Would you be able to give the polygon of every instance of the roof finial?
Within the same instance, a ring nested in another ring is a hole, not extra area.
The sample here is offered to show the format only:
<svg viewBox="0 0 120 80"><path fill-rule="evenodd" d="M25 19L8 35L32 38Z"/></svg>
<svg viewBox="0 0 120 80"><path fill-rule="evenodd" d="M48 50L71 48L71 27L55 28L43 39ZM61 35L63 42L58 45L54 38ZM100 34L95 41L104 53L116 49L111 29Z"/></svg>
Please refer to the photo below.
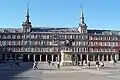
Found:
<svg viewBox="0 0 120 80"><path fill-rule="evenodd" d="M81 18L80 16L81 24L85 23L84 22L84 18L82 5L81 3Z"/></svg>
<svg viewBox="0 0 120 80"><path fill-rule="evenodd" d="M25 22L29 22L29 5L28 3L26 10L26 17Z"/></svg>

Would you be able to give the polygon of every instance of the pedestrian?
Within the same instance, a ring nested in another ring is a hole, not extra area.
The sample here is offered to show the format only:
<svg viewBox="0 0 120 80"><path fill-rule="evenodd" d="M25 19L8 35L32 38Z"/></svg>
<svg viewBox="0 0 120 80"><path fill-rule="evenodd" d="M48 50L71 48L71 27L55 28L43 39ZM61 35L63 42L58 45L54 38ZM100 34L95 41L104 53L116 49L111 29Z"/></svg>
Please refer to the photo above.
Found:
<svg viewBox="0 0 120 80"><path fill-rule="evenodd" d="M60 66L59 62L57 62L57 63L57 67L59 70Z"/></svg>
<svg viewBox="0 0 120 80"><path fill-rule="evenodd" d="M116 60L114 60L116 59L112 60L113 66L115 66Z"/></svg>
<svg viewBox="0 0 120 80"><path fill-rule="evenodd" d="M38 62L36 60L33 64L33 69L36 70L37 69L38 71Z"/></svg>
<svg viewBox="0 0 120 80"><path fill-rule="evenodd" d="M100 61L100 68L103 68L104 66L104 62L102 61Z"/></svg>
<svg viewBox="0 0 120 80"><path fill-rule="evenodd" d="M49 59L48 61L49 67L51 63L51 62Z"/></svg>
<svg viewBox="0 0 120 80"><path fill-rule="evenodd" d="M83 67L83 61L82 59L81 64Z"/></svg>
<svg viewBox="0 0 120 80"><path fill-rule="evenodd" d="M91 64L90 66L90 61L88 61L88 65L90 68Z"/></svg>
<svg viewBox="0 0 120 80"><path fill-rule="evenodd" d="M56 67L54 63L55 62L50 63L52 64L52 66Z"/></svg>
<svg viewBox="0 0 120 80"><path fill-rule="evenodd" d="M99 69L99 61L96 61L96 67L98 71Z"/></svg>
<svg viewBox="0 0 120 80"><path fill-rule="evenodd" d="M80 62L78 60L78 66L80 66Z"/></svg>

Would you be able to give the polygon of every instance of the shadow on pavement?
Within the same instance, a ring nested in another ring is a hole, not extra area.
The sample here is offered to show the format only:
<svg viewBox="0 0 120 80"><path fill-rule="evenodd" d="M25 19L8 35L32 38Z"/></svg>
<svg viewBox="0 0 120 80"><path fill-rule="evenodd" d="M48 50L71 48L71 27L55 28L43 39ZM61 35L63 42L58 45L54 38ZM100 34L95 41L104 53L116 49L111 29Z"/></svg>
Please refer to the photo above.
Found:
<svg viewBox="0 0 120 80"><path fill-rule="evenodd" d="M119 67L113 66L104 66L102 69L112 70L117 69L119 69ZM83 69L97 69L96 66L87 67L89 66L85 67L85 66L81 68Z"/></svg>
<svg viewBox="0 0 120 80"><path fill-rule="evenodd" d="M33 63L31 62L27 63L29 62L24 62L26 63L21 63L20 66L16 67L17 66L11 66L11 65L7 63L3 64L0 64L0 80L17 80L19 79L16 79L12 76L14 76L28 70L32 68ZM21 79L23 78L20 79L18 80L23 80ZM26 78L27 78L27 77L26 76Z"/></svg>

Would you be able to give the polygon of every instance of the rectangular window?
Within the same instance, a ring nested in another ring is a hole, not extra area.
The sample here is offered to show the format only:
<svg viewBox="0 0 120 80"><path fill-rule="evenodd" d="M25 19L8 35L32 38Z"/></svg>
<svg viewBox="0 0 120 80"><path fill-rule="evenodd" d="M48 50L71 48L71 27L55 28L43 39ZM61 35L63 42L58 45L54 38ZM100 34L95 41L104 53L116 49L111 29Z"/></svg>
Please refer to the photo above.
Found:
<svg viewBox="0 0 120 80"><path fill-rule="evenodd" d="M15 39L15 35L12 35L12 39Z"/></svg>
<svg viewBox="0 0 120 80"><path fill-rule="evenodd" d="M118 46L118 42L116 42L116 46Z"/></svg>
<svg viewBox="0 0 120 80"><path fill-rule="evenodd" d="M49 39L49 35L46 35L46 38Z"/></svg>
<svg viewBox="0 0 120 80"><path fill-rule="evenodd" d="M34 35L32 33L31 38L32 39L34 39Z"/></svg>
<svg viewBox="0 0 120 80"><path fill-rule="evenodd" d="M11 39L11 35L8 35L7 39Z"/></svg>
<svg viewBox="0 0 120 80"><path fill-rule="evenodd" d="M20 35L17 35L17 39L20 39Z"/></svg>
<svg viewBox="0 0 120 80"><path fill-rule="evenodd" d="M91 52L94 52L94 50L95 49L91 48Z"/></svg>
<svg viewBox="0 0 120 80"><path fill-rule="evenodd" d="M46 36L44 35L41 37L44 39L46 39Z"/></svg>
<svg viewBox="0 0 120 80"><path fill-rule="evenodd" d="M94 46L98 46L98 42L94 42Z"/></svg>
<svg viewBox="0 0 120 80"><path fill-rule="evenodd" d="M5 39L6 39L6 35L2 35L2 38Z"/></svg>
<svg viewBox="0 0 120 80"><path fill-rule="evenodd" d="M76 39L78 39L78 35L76 35Z"/></svg>
<svg viewBox="0 0 120 80"><path fill-rule="evenodd" d="M89 36L89 39L92 40L93 39L92 36Z"/></svg>
<svg viewBox="0 0 120 80"><path fill-rule="evenodd" d="M101 35L100 40L102 40L102 36Z"/></svg>
<svg viewBox="0 0 120 80"><path fill-rule="evenodd" d="M5 46L6 45L6 41L2 41L2 45Z"/></svg>

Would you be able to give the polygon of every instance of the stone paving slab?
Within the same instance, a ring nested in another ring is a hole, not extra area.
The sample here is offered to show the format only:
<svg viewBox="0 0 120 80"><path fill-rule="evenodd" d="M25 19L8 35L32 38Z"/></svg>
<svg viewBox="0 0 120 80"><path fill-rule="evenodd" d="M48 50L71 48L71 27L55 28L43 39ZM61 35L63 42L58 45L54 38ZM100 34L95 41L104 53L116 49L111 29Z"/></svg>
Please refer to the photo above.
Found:
<svg viewBox="0 0 120 80"><path fill-rule="evenodd" d="M0 78L1 78L0 80L120 80L119 73L120 75L120 63L118 63L114 66L111 65L113 64L107 63L106 64L104 69L96 70L96 68L97 67L93 66L89 68L90 67L80 66L66 66L62 67L59 69L58 70L56 66L50 66L46 63L40 63L38 67L39 67L39 70L33 70L32 68L32 64L30 63L26 63L22 64L22 67L16 68L9 68L11 67L4 68L2 64L2 68L0 65ZM5 77L3 76L6 75Z"/></svg>

